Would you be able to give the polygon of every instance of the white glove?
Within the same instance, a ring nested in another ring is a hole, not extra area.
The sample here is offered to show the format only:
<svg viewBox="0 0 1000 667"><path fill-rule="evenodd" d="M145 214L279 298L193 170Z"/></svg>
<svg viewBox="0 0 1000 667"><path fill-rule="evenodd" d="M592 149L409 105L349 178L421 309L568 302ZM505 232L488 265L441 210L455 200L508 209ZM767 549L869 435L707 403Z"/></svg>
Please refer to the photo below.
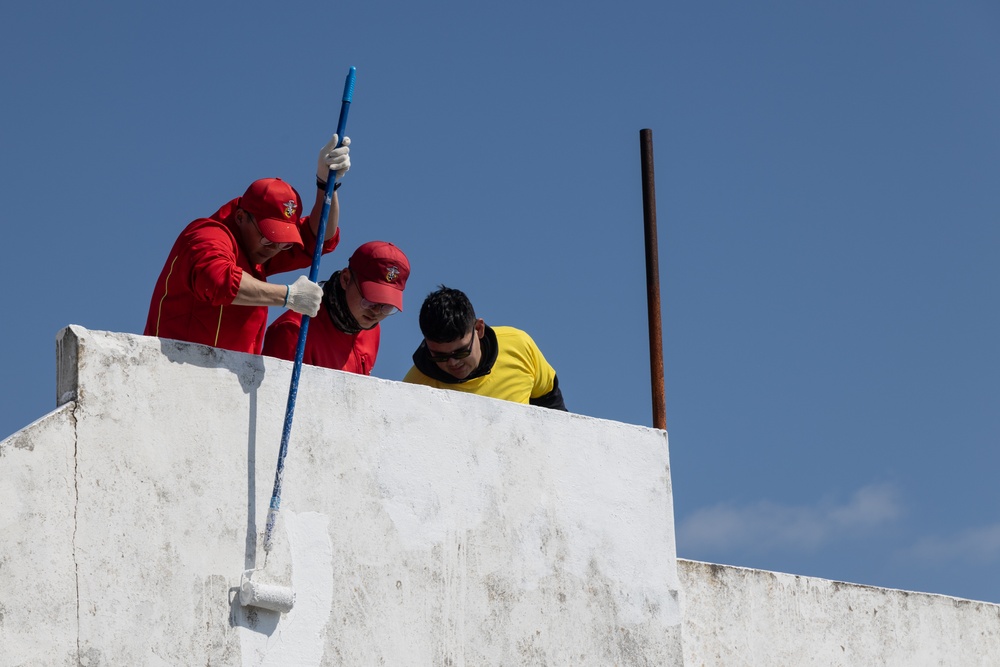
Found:
<svg viewBox="0 0 1000 667"><path fill-rule="evenodd" d="M298 313L314 318L318 313L323 296L323 289L317 284L311 281L305 276L300 276L294 283L288 286L286 305L290 309Z"/></svg>
<svg viewBox="0 0 1000 667"><path fill-rule="evenodd" d="M334 134L330 141L320 150L317 169L317 181L326 184L331 170L336 172L335 180L343 177L350 168L350 157L349 153L350 139L345 136L341 147L337 149L338 135Z"/></svg>

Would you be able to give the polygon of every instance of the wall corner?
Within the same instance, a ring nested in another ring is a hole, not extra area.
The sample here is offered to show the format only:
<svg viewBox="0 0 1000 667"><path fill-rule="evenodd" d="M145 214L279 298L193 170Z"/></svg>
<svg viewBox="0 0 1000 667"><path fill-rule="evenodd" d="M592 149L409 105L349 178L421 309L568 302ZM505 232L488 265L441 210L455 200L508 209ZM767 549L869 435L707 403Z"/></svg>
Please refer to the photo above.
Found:
<svg viewBox="0 0 1000 667"><path fill-rule="evenodd" d="M79 372L79 345L87 330L77 325L69 325L58 332L56 339L56 407L77 399Z"/></svg>

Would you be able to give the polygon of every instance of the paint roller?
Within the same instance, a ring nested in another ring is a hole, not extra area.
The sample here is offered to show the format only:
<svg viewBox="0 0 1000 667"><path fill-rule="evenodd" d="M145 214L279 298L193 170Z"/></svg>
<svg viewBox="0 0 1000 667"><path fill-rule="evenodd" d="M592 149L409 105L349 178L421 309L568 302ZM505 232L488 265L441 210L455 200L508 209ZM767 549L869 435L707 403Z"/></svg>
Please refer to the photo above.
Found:
<svg viewBox="0 0 1000 667"><path fill-rule="evenodd" d="M291 588L277 585L256 582L251 579L252 574L258 570L247 570L242 574L239 592L240 605L258 607L282 613L286 613L293 608L295 600L295 593Z"/></svg>
<svg viewBox="0 0 1000 667"><path fill-rule="evenodd" d="M274 483L263 543L265 554L271 553L274 529L280 507L280 498L284 469L284 462L287 452L310 317L303 315L296 350ZM253 581L252 574L264 568L245 570L241 579L239 598L242 605L258 607L284 613L293 609L295 594L292 588ZM309 276L309 281L317 282L323 243L318 240L324 238L336 180L331 173L327 180L324 201L316 235L317 240ZM342 145L356 78L356 68L351 66L346 79L337 130L338 146Z"/></svg>

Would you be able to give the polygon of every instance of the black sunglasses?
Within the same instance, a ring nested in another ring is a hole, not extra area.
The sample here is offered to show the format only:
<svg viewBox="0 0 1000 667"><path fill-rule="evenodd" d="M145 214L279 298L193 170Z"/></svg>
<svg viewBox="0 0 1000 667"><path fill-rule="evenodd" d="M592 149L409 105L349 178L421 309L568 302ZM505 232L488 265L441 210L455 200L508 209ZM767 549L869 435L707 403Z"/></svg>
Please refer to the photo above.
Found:
<svg viewBox="0 0 1000 667"><path fill-rule="evenodd" d="M428 347L427 351L429 357L433 362L442 363L452 359L464 359L471 355L474 343L477 337L474 329L472 333L472 338L467 347L460 348L449 353L432 352Z"/></svg>

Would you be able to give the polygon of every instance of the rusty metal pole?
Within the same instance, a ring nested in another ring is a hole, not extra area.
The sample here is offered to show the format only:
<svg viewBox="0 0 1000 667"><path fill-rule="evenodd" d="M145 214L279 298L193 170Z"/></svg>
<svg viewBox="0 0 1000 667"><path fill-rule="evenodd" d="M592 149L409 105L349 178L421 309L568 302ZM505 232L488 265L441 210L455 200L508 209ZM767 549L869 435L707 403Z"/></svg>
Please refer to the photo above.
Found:
<svg viewBox="0 0 1000 667"><path fill-rule="evenodd" d="M658 260L653 149L651 129L641 129L640 134L640 142L645 250L650 362L653 421L654 428L666 429L666 418L662 337Z"/></svg>

